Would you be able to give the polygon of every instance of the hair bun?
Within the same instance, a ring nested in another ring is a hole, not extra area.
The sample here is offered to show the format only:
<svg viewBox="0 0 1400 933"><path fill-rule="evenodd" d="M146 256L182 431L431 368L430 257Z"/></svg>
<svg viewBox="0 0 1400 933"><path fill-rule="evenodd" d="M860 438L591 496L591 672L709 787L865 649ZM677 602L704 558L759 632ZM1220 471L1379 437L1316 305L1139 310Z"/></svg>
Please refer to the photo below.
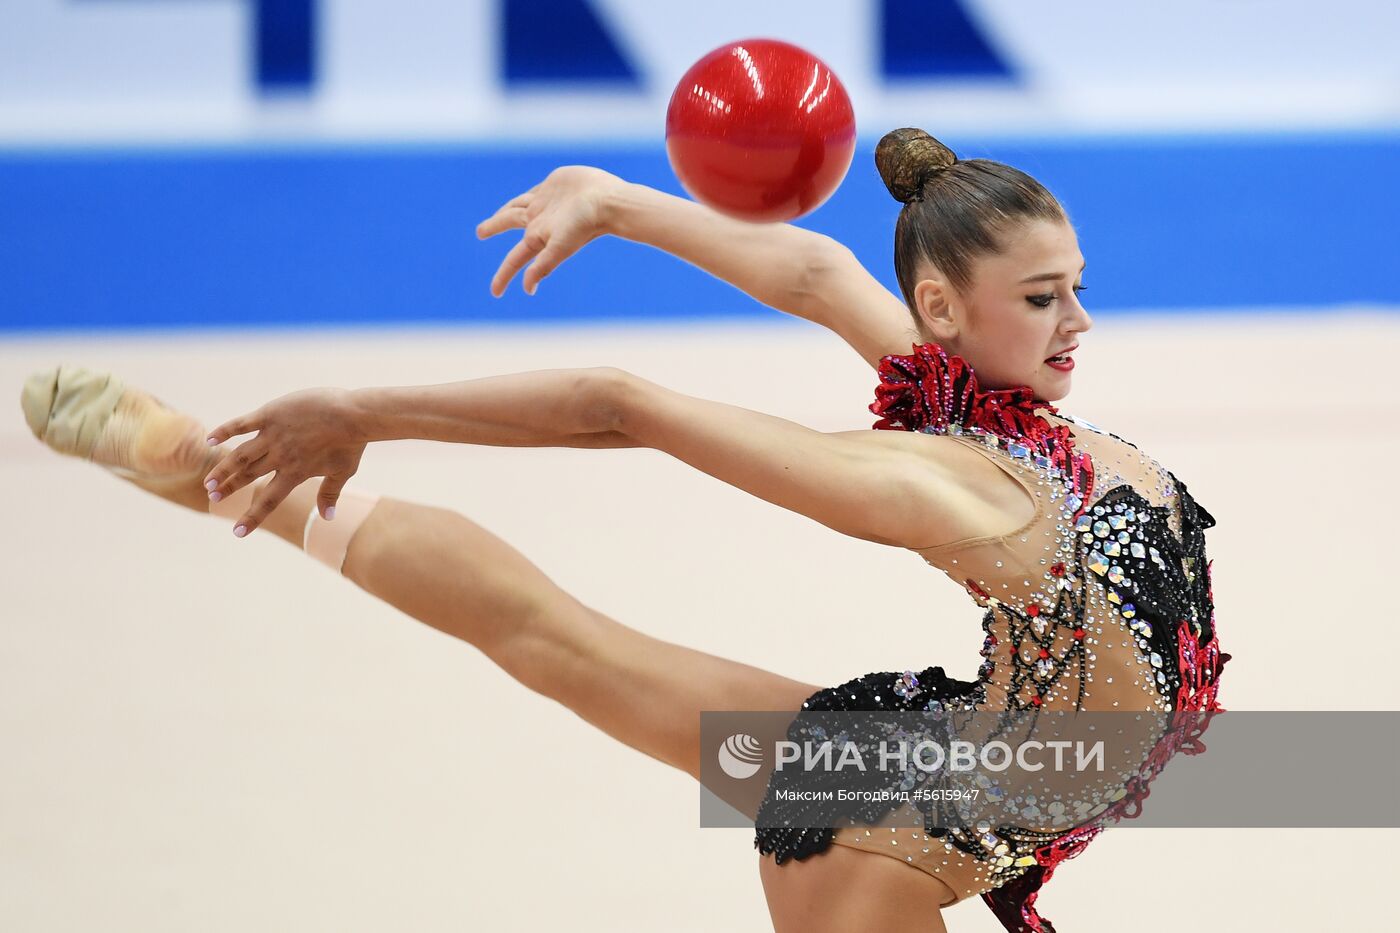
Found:
<svg viewBox="0 0 1400 933"><path fill-rule="evenodd" d="M953 151L921 129L913 128L899 128L888 133L880 140L875 152L876 166L887 188L896 200L906 204L919 199L924 186L933 176L955 164L958 160Z"/></svg>

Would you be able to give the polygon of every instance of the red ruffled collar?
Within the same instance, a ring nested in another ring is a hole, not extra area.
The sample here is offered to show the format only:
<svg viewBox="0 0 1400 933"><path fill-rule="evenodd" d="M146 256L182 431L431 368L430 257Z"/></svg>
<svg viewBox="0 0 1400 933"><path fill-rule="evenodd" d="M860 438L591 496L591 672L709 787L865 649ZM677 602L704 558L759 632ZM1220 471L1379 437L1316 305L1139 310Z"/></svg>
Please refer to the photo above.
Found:
<svg viewBox="0 0 1400 933"><path fill-rule="evenodd" d="M948 353L936 342L913 346L912 355L889 355L882 358L878 370L880 382L870 410L879 417L874 429L919 431L936 434L974 434L1005 449L1011 456L1030 460L1038 466L1069 478L1072 509L1077 516L1089 499L1093 484L1092 460L1075 450L1068 426L1052 424L1036 412L1041 409L1058 415L1058 408L1046 401L1037 399L1029 386L990 390L980 388L974 369L962 357Z"/></svg>

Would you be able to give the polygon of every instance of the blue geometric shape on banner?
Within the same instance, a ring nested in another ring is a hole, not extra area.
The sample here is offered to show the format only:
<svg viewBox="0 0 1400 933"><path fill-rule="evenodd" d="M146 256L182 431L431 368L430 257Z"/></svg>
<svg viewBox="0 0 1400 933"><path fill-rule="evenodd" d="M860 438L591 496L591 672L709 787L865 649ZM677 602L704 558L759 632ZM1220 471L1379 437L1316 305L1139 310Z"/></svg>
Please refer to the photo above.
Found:
<svg viewBox="0 0 1400 933"><path fill-rule="evenodd" d="M591 83L599 82L640 87L638 74L587 0L502 0L503 79L507 85Z"/></svg>
<svg viewBox="0 0 1400 933"><path fill-rule="evenodd" d="M964 9L960 0L881 0L881 35L882 69L884 76L895 78L1015 78L1014 70L992 46Z"/></svg>
<svg viewBox="0 0 1400 933"><path fill-rule="evenodd" d="M278 93L305 93L315 82L316 60L316 0L257 0L252 15L254 66L257 86L263 91Z"/></svg>
<svg viewBox="0 0 1400 933"><path fill-rule="evenodd" d="M250 71L259 92L280 95L309 93L316 81L317 45L317 0L248 0L251 66Z"/></svg>

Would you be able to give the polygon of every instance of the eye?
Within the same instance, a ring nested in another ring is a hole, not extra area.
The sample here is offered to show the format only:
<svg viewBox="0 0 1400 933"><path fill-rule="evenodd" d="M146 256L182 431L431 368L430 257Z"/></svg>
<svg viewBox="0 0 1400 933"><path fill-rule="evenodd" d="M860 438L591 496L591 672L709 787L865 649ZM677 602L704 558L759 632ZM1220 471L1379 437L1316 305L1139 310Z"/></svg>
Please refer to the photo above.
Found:
<svg viewBox="0 0 1400 933"><path fill-rule="evenodd" d="M1039 308L1048 308L1053 301L1059 297L1053 292L1043 294L1027 296L1027 301ZM1077 285L1071 286L1076 295L1084 290L1088 287L1077 283Z"/></svg>

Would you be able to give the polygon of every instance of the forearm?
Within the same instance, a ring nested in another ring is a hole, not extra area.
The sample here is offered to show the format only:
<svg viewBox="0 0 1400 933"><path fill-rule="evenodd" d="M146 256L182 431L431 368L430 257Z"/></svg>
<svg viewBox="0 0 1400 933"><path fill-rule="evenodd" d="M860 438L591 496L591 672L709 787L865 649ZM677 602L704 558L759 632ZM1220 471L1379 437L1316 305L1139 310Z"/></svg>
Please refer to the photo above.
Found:
<svg viewBox="0 0 1400 933"><path fill-rule="evenodd" d="M907 353L918 337L904 303L889 293L862 265L849 249L830 237L787 224L755 224L734 220L693 202L636 184L627 184L610 197L605 214L606 232L659 248L689 262L743 290L761 303L833 330L874 368L885 354Z"/></svg>
<svg viewBox="0 0 1400 933"><path fill-rule="evenodd" d="M645 243L676 256L737 287L765 305L827 326L813 287L821 269L842 247L829 237L785 223L754 224L733 219L694 202L641 185L624 184L611 196L606 212L606 231L629 240Z"/></svg>
<svg viewBox="0 0 1400 933"><path fill-rule="evenodd" d="M368 442L403 439L421 439L493 446L541 446L608 447L632 446L617 430L620 387L626 375L610 368L528 371L430 386L383 387L359 389L351 393L352 418L361 440Z"/></svg>

